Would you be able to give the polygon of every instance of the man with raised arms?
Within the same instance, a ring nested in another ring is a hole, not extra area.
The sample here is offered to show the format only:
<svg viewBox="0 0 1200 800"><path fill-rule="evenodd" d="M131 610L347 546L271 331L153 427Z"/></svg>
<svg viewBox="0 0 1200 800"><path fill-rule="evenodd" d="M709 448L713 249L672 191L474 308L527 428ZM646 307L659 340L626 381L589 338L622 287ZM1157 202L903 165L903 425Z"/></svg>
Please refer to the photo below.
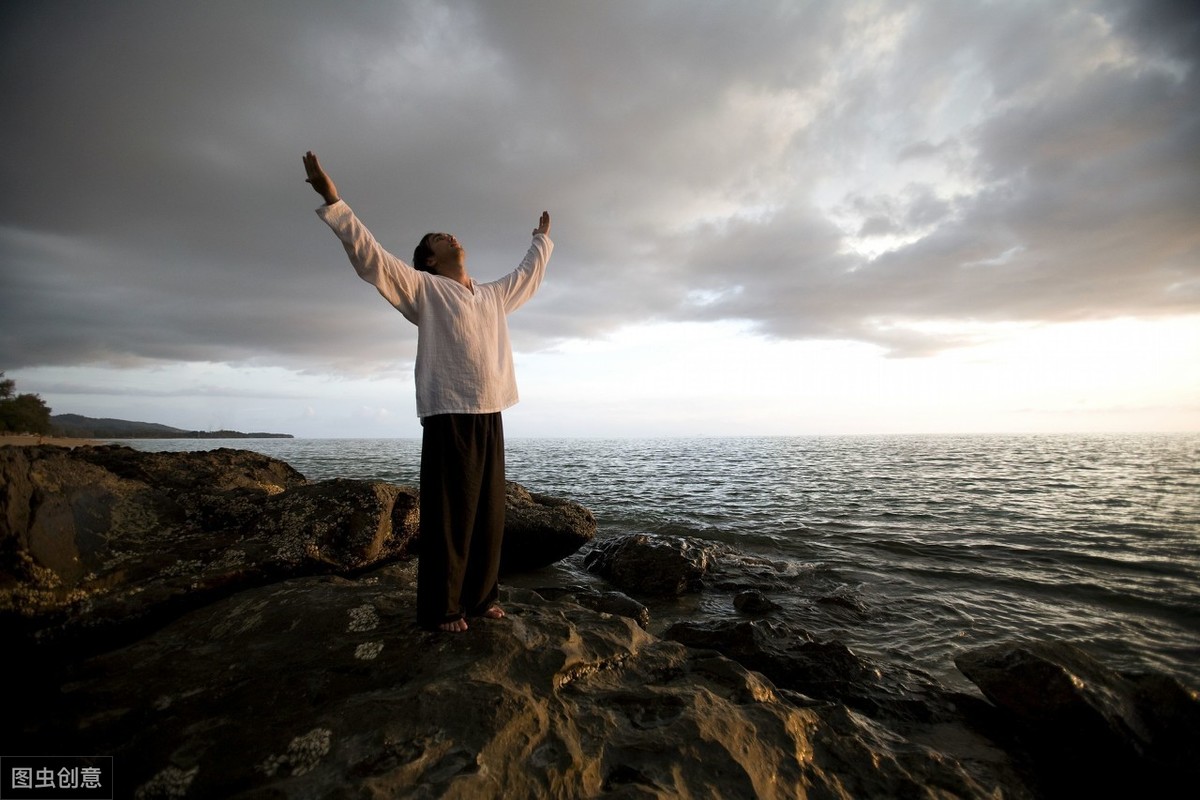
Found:
<svg viewBox="0 0 1200 800"><path fill-rule="evenodd" d="M326 203L316 211L341 241L357 273L419 330L415 373L417 412L423 427L420 475L420 532L417 611L418 622L425 628L456 632L468 630L467 617L503 618L505 612L497 605L499 565L505 513L505 477L502 411L519 401L506 317L534 295L541 283L552 248L549 213L542 212L529 250L517 268L495 281L479 284L467 274L465 250L454 235L429 232L415 249L411 266L384 249L339 196L335 185L311 151L303 157L308 181Z"/></svg>

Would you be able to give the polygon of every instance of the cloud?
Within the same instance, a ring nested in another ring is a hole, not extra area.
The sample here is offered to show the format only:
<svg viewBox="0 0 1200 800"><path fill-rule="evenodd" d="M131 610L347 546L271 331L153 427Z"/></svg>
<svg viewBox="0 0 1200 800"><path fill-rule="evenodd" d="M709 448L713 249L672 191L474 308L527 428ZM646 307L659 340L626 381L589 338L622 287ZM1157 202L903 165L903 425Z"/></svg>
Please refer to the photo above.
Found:
<svg viewBox="0 0 1200 800"><path fill-rule="evenodd" d="M357 373L407 370L416 333L352 273L336 241L311 212L319 200L302 181L301 153L316 149L346 197L383 243L404 257L426 230L454 230L465 240L477 279L496 278L519 261L540 210L552 210L557 249L544 290L511 321L517 348L531 350L648 321L738 320L771 337L866 340L900 355L921 355L973 341L954 326L975 321L1042 321L1193 313L1200 304L1200 163L1193 151L1200 129L1196 19L1169 3L1070 5L960 3L643 4L439 3L376 4L116 2L84 5L8 3L0 33L0 78L11 123L0 130L0 363L7 368L63 364L211 361Z"/></svg>

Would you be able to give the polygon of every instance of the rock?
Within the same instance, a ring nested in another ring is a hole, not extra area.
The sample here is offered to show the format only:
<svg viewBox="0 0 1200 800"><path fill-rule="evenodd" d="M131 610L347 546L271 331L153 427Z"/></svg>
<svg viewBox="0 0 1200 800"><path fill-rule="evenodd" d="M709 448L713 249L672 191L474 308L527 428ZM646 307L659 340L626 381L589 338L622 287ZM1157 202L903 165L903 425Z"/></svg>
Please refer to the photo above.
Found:
<svg viewBox="0 0 1200 800"><path fill-rule="evenodd" d="M779 604L767 598L760 590L744 590L735 595L733 603L736 609L746 614L765 614L780 608Z"/></svg>
<svg viewBox="0 0 1200 800"><path fill-rule="evenodd" d="M311 483L284 462L245 450L146 453L121 446L63 448L4 446L0 452L0 626L20 638L67 639L85 633L98 642L126 628L130 636L185 611L247 587L286 577L322 573L347 574L413 555L419 524L419 495L412 487L341 479ZM505 556L510 570L548 564L578 549L595 532L595 518L579 504L533 494L510 483Z"/></svg>
<svg viewBox="0 0 1200 800"><path fill-rule="evenodd" d="M779 687L816 699L844 704L860 712L902 728L938 723L963 721L963 705L973 705L972 699L947 690L930 675L912 668L878 662L855 652L841 642L818 640L807 632L784 622L758 619L754 620L697 620L678 622L664 630L663 637L692 647L714 650L746 667L763 673ZM967 709L973 714L979 709Z"/></svg>
<svg viewBox="0 0 1200 800"><path fill-rule="evenodd" d="M501 573L510 573L532 571L562 560L593 540L597 526L594 515L581 505L569 500L531 493L517 483L507 482L505 532L501 557Z"/></svg>
<svg viewBox="0 0 1200 800"><path fill-rule="evenodd" d="M650 613L646 606L620 592L598 590L581 586L567 587L540 587L535 590L538 594L552 600L567 600L589 609L603 613L616 614L633 620L643 629L648 629L650 622Z"/></svg>
<svg viewBox="0 0 1200 800"><path fill-rule="evenodd" d="M868 609L860 597L846 590L840 591L818 597L816 603L823 606L849 612L848 616L855 618L866 618L868 614Z"/></svg>
<svg viewBox="0 0 1200 800"><path fill-rule="evenodd" d="M262 495L273 495L308 482L304 476L285 462L253 451L227 448L178 452L146 452L119 445L76 448L68 452L71 458L92 464L120 478L149 486L173 496L220 494L238 490L247 490Z"/></svg>
<svg viewBox="0 0 1200 800"><path fill-rule="evenodd" d="M266 497L306 483L302 475L284 463L251 452L227 450L171 454L141 453L124 447L5 447L0 447L0 542L0 573L16 580L51 582L69 591L113 554L140 549L144 542L171 538L163 533L214 514L214 508L242 505L238 501L248 496Z"/></svg>
<svg viewBox="0 0 1200 800"><path fill-rule="evenodd" d="M958 656L954 664L1007 716L1033 753L1043 780L1054 790L1085 794L1163 796L1175 787L1200 783L1200 694L1171 677L1156 675L1124 675L1100 663L1081 648L1066 642L1030 642L990 645Z"/></svg>
<svg viewBox="0 0 1200 800"><path fill-rule="evenodd" d="M4 526L0 533L0 621L44 640L86 633L99 640L121 627L139 630L225 593L287 575L354 570L403 554L416 529L417 499L412 489L355 481L332 481L310 484L286 463L249 451L224 449L171 453L145 453L120 446L0 448L0 478L3 482Z"/></svg>
<svg viewBox="0 0 1200 800"><path fill-rule="evenodd" d="M976 698L948 691L933 678L915 669L875 663L835 641L821 641L785 623L762 620L744 621L685 621L670 626L662 636L695 648L715 651L767 677L795 704L806 707L837 707L845 712L861 715L892 736L898 736L933 747L944 757L960 761L981 783L1006 786L1005 796L1022 796L1026 780L1021 751L1015 761L994 739L996 724L988 706Z"/></svg>
<svg viewBox="0 0 1200 800"><path fill-rule="evenodd" d="M27 752L105 753L120 765L117 797L468 797L472 798L653 797L1028 797L1020 783L1002 785L980 779L953 758L901 737L839 706L801 708L783 699L769 681L723 657L654 638L626 619L512 590L502 596L509 618L476 621L465 634L424 633L413 622L413 564L384 567L354 579L326 576L305 577L248 590L188 614L134 644L87 660L67 670L26 714L5 719Z"/></svg>
<svg viewBox="0 0 1200 800"><path fill-rule="evenodd" d="M575 602L582 606L599 612L619 615L633 620L643 629L648 628L650 621L649 610L644 605L622 593L614 592L592 592L576 597Z"/></svg>
<svg viewBox="0 0 1200 800"><path fill-rule="evenodd" d="M682 537L627 534L612 537L596 543L584 558L584 566L588 571L601 576L622 590L643 596L677 596L689 592L699 591L703 578L708 571L717 549Z"/></svg>
<svg viewBox="0 0 1200 800"><path fill-rule="evenodd" d="M1132 704L1145 726L1148 741L1152 743L1147 750L1151 757L1167 765L1192 765L1195 769L1200 763L1200 692L1172 676L1156 673L1139 673L1123 672L1122 677L1130 683Z"/></svg>
<svg viewBox="0 0 1200 800"><path fill-rule="evenodd" d="M715 650L747 667L761 672L780 686L822 699L842 699L866 681L875 681L881 673L877 667L838 642L818 642L804 632L795 630L783 623L760 620L750 621L682 622L674 624L664 633L664 637L694 647Z"/></svg>
<svg viewBox="0 0 1200 800"><path fill-rule="evenodd" d="M261 504L257 518L247 523L254 535L246 538L266 544L268 549L249 559L291 568L305 564L322 564L337 572L356 570L414 554L419 526L419 498L416 491L408 487L346 479L334 479L301 486L267 499Z"/></svg>

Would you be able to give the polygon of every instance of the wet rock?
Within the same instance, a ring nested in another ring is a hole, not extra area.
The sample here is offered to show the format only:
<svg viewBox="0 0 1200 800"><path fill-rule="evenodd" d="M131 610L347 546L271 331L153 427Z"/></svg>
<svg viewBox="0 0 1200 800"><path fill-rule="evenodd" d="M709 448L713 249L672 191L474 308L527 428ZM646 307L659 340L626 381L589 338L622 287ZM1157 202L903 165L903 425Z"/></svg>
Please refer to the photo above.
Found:
<svg viewBox="0 0 1200 800"><path fill-rule="evenodd" d="M715 650L747 667L761 672L779 685L821 699L842 699L865 682L876 680L881 675L878 668L840 643L815 641L809 634L778 622L757 620L753 621L691 621L676 623L665 631L664 637L692 647Z"/></svg>
<svg viewBox="0 0 1200 800"><path fill-rule="evenodd" d="M733 602L736 609L747 614L765 614L780 608L779 604L767 598L760 590L744 590L735 595Z"/></svg>
<svg viewBox="0 0 1200 800"><path fill-rule="evenodd" d="M756 620L693 620L674 623L664 631L663 637L694 647L713 650L767 676L778 686L813 698L844 704L860 712L901 727L963 721L963 705L972 705L972 699L947 690L930 675L912 668L873 660L857 653L839 641L817 639L806 631L780 621Z"/></svg>
<svg viewBox="0 0 1200 800"><path fill-rule="evenodd" d="M1066 642L1001 643L975 650L955 658L955 664L1012 723L1017 734L1028 744L1044 781L1054 792L1135 796L1163 796L1174 787L1200 782L1200 694L1169 676L1119 673L1094 659L1085 650Z"/></svg>
<svg viewBox="0 0 1200 800"><path fill-rule="evenodd" d="M860 597L848 591L842 590L818 597L816 603L821 606L841 612L850 617L862 619L868 617L868 608Z"/></svg>
<svg viewBox="0 0 1200 800"><path fill-rule="evenodd" d="M595 611L623 616L634 621L643 629L648 629L650 622L650 613L647 607L641 603L620 592L599 590L581 586L540 587L534 590L540 595L550 600L566 600Z"/></svg>
<svg viewBox="0 0 1200 800"><path fill-rule="evenodd" d="M501 568L502 573L526 572L547 566L571 555L593 540L597 527L594 515L582 505L569 500L530 492L517 483L507 482L505 533L502 547Z"/></svg>
<svg viewBox="0 0 1200 800"><path fill-rule="evenodd" d="M595 543L585 556L584 566L588 571L601 576L618 588L638 596L676 596L700 590L703 579L715 559L716 547L708 547L683 537L627 534L611 537Z"/></svg>

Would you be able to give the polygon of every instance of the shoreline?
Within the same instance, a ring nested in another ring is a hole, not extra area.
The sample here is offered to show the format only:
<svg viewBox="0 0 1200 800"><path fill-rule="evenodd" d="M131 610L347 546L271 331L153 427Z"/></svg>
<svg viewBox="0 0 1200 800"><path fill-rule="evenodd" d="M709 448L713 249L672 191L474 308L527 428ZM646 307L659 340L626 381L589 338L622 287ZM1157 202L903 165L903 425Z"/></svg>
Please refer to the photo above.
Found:
<svg viewBox="0 0 1200 800"><path fill-rule="evenodd" d="M0 433L0 446L9 445L23 446L30 445L49 445L72 448L78 446L86 446L102 444L102 440L92 439L52 436L48 435Z"/></svg>

